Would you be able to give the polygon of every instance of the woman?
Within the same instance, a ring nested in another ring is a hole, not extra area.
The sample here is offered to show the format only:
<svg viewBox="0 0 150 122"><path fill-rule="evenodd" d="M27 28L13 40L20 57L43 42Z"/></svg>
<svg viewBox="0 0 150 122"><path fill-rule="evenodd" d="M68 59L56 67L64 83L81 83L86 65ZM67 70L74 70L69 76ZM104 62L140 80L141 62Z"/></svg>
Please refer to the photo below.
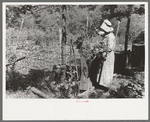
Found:
<svg viewBox="0 0 150 122"><path fill-rule="evenodd" d="M91 71L92 69L90 76L90 78L94 87L97 88L103 89L104 91L108 91L108 90L111 85L113 79L114 67L114 62L115 60L114 53L113 49L114 51L116 41L113 32L114 29L111 27L112 25L110 21L106 20L104 20L104 21L100 27L100 30L96 29L97 33L103 37L103 41L110 51L108 52L103 52L103 55L107 55L106 58L106 60L102 63L99 62L102 60L97 57L92 63L91 66Z"/></svg>

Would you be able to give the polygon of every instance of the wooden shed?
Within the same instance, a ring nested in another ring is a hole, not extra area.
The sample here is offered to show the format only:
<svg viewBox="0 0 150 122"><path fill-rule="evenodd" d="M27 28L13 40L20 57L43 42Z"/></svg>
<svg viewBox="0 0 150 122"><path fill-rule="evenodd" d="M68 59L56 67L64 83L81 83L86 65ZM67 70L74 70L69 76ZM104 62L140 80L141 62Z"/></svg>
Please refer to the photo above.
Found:
<svg viewBox="0 0 150 122"><path fill-rule="evenodd" d="M145 40L145 37L144 39L145 35L145 31L142 31L136 38L132 43L132 51L131 60L131 64L132 68L138 68L143 71L144 71L145 63L145 42L144 44Z"/></svg>
<svg viewBox="0 0 150 122"><path fill-rule="evenodd" d="M145 61L145 45L143 44L134 44L132 45L132 49L131 64L132 68L135 68L133 67L138 68L139 68L144 71Z"/></svg>

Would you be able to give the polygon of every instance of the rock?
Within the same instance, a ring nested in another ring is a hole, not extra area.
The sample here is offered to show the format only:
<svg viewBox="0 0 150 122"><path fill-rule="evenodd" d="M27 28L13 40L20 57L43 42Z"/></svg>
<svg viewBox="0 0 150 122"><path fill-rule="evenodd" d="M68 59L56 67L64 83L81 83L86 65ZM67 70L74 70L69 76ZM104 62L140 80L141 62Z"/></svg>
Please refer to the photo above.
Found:
<svg viewBox="0 0 150 122"><path fill-rule="evenodd" d="M103 94L103 91L101 90L95 90L96 92L97 98L101 98ZM109 95L110 95L110 94L109 93Z"/></svg>
<svg viewBox="0 0 150 122"><path fill-rule="evenodd" d="M51 84L52 85L56 84L56 82L54 81L52 81Z"/></svg>
<svg viewBox="0 0 150 122"><path fill-rule="evenodd" d="M139 87L141 87L141 85L139 84L136 85Z"/></svg>
<svg viewBox="0 0 150 122"><path fill-rule="evenodd" d="M82 92L84 93L79 93L77 96L77 98L88 98L86 94L86 92Z"/></svg>
<svg viewBox="0 0 150 122"><path fill-rule="evenodd" d="M142 91L142 88L140 87L138 87L138 91Z"/></svg>
<svg viewBox="0 0 150 122"><path fill-rule="evenodd" d="M137 97L138 93L134 91L134 93Z"/></svg>
<svg viewBox="0 0 150 122"><path fill-rule="evenodd" d="M137 90L134 86L133 89L135 92Z"/></svg>
<svg viewBox="0 0 150 122"><path fill-rule="evenodd" d="M138 95L142 96L142 92L137 90L135 91L139 94Z"/></svg>
<svg viewBox="0 0 150 122"><path fill-rule="evenodd" d="M129 82L128 86L132 86L131 82L130 84Z"/></svg>
<svg viewBox="0 0 150 122"><path fill-rule="evenodd" d="M88 98L97 98L97 94L96 91L92 91L87 93Z"/></svg>
<svg viewBox="0 0 150 122"><path fill-rule="evenodd" d="M128 86L129 89L132 89L134 87Z"/></svg>
<svg viewBox="0 0 150 122"><path fill-rule="evenodd" d="M144 95L145 97L145 92L141 92L143 97Z"/></svg>
<svg viewBox="0 0 150 122"><path fill-rule="evenodd" d="M110 92L109 91L104 93L99 97L102 98L109 98L110 96Z"/></svg>
<svg viewBox="0 0 150 122"><path fill-rule="evenodd" d="M142 98L142 96L140 95L138 95L138 98Z"/></svg>

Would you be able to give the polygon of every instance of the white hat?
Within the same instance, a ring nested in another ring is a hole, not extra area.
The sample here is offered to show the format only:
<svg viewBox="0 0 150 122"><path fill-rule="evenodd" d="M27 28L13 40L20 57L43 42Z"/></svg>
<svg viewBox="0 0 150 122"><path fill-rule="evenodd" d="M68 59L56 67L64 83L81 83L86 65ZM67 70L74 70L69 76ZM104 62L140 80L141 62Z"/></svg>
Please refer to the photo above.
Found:
<svg viewBox="0 0 150 122"><path fill-rule="evenodd" d="M110 32L112 32L114 30L110 21L106 19L105 19L102 24L100 28L109 33Z"/></svg>

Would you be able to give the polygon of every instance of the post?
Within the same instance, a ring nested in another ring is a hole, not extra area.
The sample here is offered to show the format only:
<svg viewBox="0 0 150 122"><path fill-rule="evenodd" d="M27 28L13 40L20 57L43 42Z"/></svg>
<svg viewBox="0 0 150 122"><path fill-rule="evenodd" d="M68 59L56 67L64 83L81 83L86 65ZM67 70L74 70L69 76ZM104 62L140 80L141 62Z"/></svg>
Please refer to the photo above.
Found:
<svg viewBox="0 0 150 122"><path fill-rule="evenodd" d="M119 32L120 20L118 20L118 24L116 34L116 38L117 40L118 32Z"/></svg>
<svg viewBox="0 0 150 122"><path fill-rule="evenodd" d="M88 21L89 19L87 15L87 17L87 36L88 34Z"/></svg>
<svg viewBox="0 0 150 122"><path fill-rule="evenodd" d="M72 67L71 63L72 59L72 40L70 40L70 61L69 62L71 75L72 75Z"/></svg>
<svg viewBox="0 0 150 122"><path fill-rule="evenodd" d="M22 27L24 22L24 17L21 22L21 24L18 36L17 40L19 40L21 31L22 31Z"/></svg>
<svg viewBox="0 0 150 122"><path fill-rule="evenodd" d="M127 52L128 42L129 31L130 21L130 17L129 15L127 22L127 28L125 38L125 52Z"/></svg>
<svg viewBox="0 0 150 122"><path fill-rule="evenodd" d="M128 43L129 32L130 22L130 16L128 16L127 24L127 28L125 38L125 69L127 67L128 57L127 53Z"/></svg>
<svg viewBox="0 0 150 122"><path fill-rule="evenodd" d="M127 22L126 32L125 39L125 54L127 52L128 44L129 31L130 25L130 18L131 20L130 16L131 18L132 9L133 5L126 5L128 6L127 19L128 19Z"/></svg>
<svg viewBox="0 0 150 122"><path fill-rule="evenodd" d="M63 62L63 52L62 39L62 28L60 26L59 31L59 38L60 50L60 61L62 65Z"/></svg>
<svg viewBox="0 0 150 122"><path fill-rule="evenodd" d="M74 58L76 67L77 73L77 80L79 80L78 67L77 60L75 54L75 52L73 46L72 39L71 41L71 45Z"/></svg>

